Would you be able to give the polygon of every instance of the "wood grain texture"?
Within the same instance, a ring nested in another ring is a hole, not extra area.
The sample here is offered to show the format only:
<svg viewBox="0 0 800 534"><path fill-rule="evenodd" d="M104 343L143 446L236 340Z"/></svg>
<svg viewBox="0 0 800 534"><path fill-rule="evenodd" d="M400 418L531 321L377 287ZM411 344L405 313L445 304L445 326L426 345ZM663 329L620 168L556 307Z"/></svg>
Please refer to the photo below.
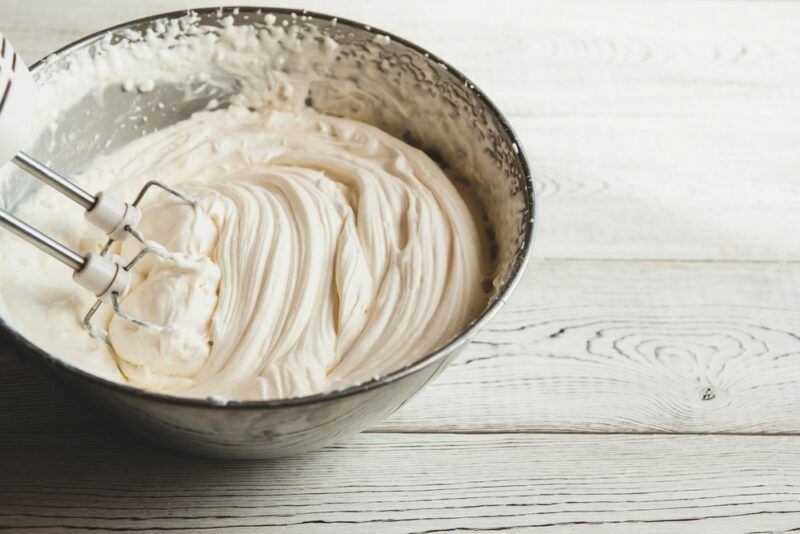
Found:
<svg viewBox="0 0 800 534"><path fill-rule="evenodd" d="M463 355L434 383L380 428L387 430L475 430L512 431L781 432L800 432L800 409L797 382L800 371L800 264L577 261L535 261L507 308L476 339Z"/></svg>
<svg viewBox="0 0 800 534"><path fill-rule="evenodd" d="M364 434L344 446L276 462L212 462L135 446L113 434L42 429L35 434L0 434L0 526L38 532L79 529L142 531L188 529L272 532L444 532L456 530L498 530L544 528L548 532L673 532L734 533L787 530L800 527L800 453L797 440L789 437L504 435L439 436L387 434Z"/></svg>

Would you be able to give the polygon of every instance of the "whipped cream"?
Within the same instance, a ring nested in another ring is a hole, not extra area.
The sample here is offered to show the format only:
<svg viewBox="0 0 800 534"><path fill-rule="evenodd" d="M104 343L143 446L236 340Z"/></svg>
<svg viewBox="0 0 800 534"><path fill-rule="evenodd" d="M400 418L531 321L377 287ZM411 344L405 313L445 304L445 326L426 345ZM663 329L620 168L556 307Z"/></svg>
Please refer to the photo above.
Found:
<svg viewBox="0 0 800 534"><path fill-rule="evenodd" d="M64 267L16 240L4 239L0 286L18 327L43 348L96 373L151 390L189 396L264 399L306 395L343 387L409 364L458 333L483 306L481 245L477 227L464 201L442 170L424 153L368 124L311 112L295 113L234 107L196 114L187 120L133 142L113 154L98 158L78 181L91 184L127 199L150 179L163 180L196 199L195 207L165 194L145 207L141 233L170 251L181 254L185 261L167 261L152 255L138 265L131 289L121 303L125 312L170 328L158 334L106 313L97 319L108 331L114 349L89 335L80 324L94 297L67 279ZM22 217L34 220L46 232L59 233L68 202L44 188L17 209ZM103 240L72 209L66 225L87 251ZM139 243L129 238L118 253L126 259L138 253Z"/></svg>
<svg viewBox="0 0 800 534"><path fill-rule="evenodd" d="M120 199L131 199L149 179L159 179L196 199L194 207L166 194L148 196L140 231L171 253L172 261L151 255L138 264L122 307L127 313L168 328L154 332L118 318L104 305L93 321L108 331L113 348L88 334L80 322L95 297L73 283L68 269L12 236L0 235L0 294L14 327L42 348L94 374L150 390L192 397L244 400L294 397L334 390L378 376L412 363L456 335L485 307L488 296L482 287L491 270L473 214L451 181L425 153L363 121L322 114L305 105L312 95L329 109L353 104L345 92L314 84L314 69L327 70L338 55L336 42L309 29L269 25L267 30L223 22L222 28L197 28L191 15L158 30L106 48L94 56L78 56L70 66L45 79L42 118L55 121L57 104L71 104L96 88L119 84L119 91L139 87L139 93L157 94L162 83L218 84L225 106L215 99L187 119L142 136L94 160L75 180L91 191L105 190ZM83 211L53 191L42 187L16 207L19 216L82 253L97 249L106 237L83 220ZM112 252L129 260L142 246L131 238ZM483 156L455 147L463 159L483 164ZM229 94L231 76L236 79L236 94ZM363 116L364 108L342 113Z"/></svg>

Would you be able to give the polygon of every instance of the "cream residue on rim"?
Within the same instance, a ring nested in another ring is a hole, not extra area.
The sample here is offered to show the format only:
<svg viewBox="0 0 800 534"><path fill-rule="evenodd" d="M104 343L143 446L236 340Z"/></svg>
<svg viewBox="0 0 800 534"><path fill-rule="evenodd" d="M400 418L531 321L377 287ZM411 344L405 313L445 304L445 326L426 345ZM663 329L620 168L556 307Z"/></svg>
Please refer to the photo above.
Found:
<svg viewBox="0 0 800 534"><path fill-rule="evenodd" d="M108 329L114 350L85 332L80 321L94 297L72 283L66 268L12 237L1 236L0 290L15 327L41 347L90 372L147 389L186 396L243 399L285 398L328 391L373 378L412 362L460 332L487 302L481 287L486 267L477 226L466 204L442 170L422 152L366 123L318 113L303 105L314 77L286 72L309 73L336 55L336 42L296 26L261 28L229 25L209 33L192 29L193 21L183 20L120 46L107 46L98 56L81 58L44 93L43 117L54 121L55 101L68 95L75 99L97 84L136 82L141 91L199 70L211 84L220 68L243 84L225 108L203 111L96 159L76 180L91 191L107 190L127 200L149 179L161 179L198 199L194 207L163 195L146 205L142 230L146 236L188 259L179 263L150 259L138 269L122 307L132 314L172 327L163 334L150 333L113 316L106 305L96 320ZM18 206L17 214L82 252L96 249L104 238L83 220L81 210L50 190L42 189ZM115 252L129 259L137 250L131 239Z"/></svg>

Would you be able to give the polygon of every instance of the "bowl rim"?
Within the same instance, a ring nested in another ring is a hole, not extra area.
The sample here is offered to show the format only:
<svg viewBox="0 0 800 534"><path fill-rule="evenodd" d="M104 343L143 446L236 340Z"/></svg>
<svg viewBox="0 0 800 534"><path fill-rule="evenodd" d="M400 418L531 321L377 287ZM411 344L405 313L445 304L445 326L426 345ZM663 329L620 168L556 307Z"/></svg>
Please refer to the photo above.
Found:
<svg viewBox="0 0 800 534"><path fill-rule="evenodd" d="M203 16L216 14L220 17L239 14L268 14L305 16L350 27L371 33L386 36L442 65L477 96L490 111L517 148L517 159L522 169L525 182L524 190L526 209L528 214L520 253L512 266L509 278L495 300L462 330L443 345L405 366L380 376L336 390L305 396L263 400L215 400L211 397L199 398L186 397L150 391L125 383L116 382L93 374L66 362L29 341L0 317L0 333L51 364L101 387L109 388L124 395L131 395L145 400L197 408L226 409L259 409L301 406L325 402L369 391L401 379L440 360L471 340L483 326L493 318L519 283L531 256L538 224L537 201L530 164L521 141L505 116L488 96L459 70L426 49L390 32L345 18L302 9L255 6L226 6L172 11L144 17L121 23L95 32L76 40L45 56L31 65L30 70L34 73L54 57L61 56L95 41L112 32L162 19L175 19L193 13Z"/></svg>

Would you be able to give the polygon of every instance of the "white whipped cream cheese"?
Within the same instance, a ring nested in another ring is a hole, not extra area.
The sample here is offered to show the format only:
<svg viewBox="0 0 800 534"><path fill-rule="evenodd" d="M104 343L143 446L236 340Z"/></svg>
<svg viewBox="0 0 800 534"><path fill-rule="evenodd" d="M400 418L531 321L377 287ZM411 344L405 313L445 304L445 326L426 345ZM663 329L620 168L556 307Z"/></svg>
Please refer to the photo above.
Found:
<svg viewBox="0 0 800 534"><path fill-rule="evenodd" d="M122 307L132 315L171 327L158 335L115 317L106 305L94 320L108 330L113 349L84 330L81 321L95 297L71 282L69 270L14 237L0 235L0 292L15 327L41 347L90 372L150 390L186 396L238 399L268 399L307 395L341 388L408 365L454 336L476 316L488 298L481 289L485 266L478 229L466 204L444 172L422 152L380 130L359 121L323 115L306 108L276 109L274 98L249 99L246 106L234 101L230 107L196 113L191 118L147 135L97 159L75 180L94 191L105 190L129 201L148 179L159 179L198 199L194 207L165 194L148 197L141 229L145 236L181 256L178 263L150 257L139 265ZM96 249L105 238L83 220L81 209L44 187L18 206L17 214L84 253ZM158 51L168 64L185 59L186 49ZM116 253L129 260L141 246L131 238ZM281 77L280 90L290 100L293 86ZM115 51L111 65L132 60ZM94 61L90 68L103 73L107 68ZM245 92L254 93L261 85L252 83ZM147 76L159 74L147 62Z"/></svg>

